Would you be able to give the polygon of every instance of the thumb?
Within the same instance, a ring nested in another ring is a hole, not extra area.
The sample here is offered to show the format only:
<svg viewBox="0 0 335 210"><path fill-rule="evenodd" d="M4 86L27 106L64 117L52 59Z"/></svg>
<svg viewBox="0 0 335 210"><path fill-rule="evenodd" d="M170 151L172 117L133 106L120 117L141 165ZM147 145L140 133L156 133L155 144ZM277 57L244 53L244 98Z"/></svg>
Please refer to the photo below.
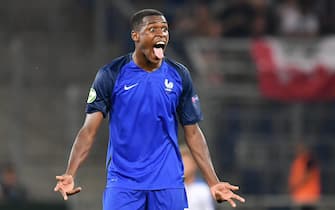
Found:
<svg viewBox="0 0 335 210"><path fill-rule="evenodd" d="M67 191L67 195L70 195L68 196L73 195L78 193L83 189L81 187L76 187L76 188L68 192Z"/></svg>

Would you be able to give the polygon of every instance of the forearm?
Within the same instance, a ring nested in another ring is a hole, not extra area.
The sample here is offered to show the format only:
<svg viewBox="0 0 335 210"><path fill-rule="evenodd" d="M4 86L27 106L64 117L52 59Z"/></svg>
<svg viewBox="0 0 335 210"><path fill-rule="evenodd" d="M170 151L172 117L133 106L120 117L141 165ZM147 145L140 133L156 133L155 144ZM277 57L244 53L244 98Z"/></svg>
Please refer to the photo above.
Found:
<svg viewBox="0 0 335 210"><path fill-rule="evenodd" d="M197 164L205 179L209 186L213 186L219 182L219 180L216 174L211 160L210 155L206 141L206 140L203 134L198 126L195 126L197 127L186 134L185 133L185 138L193 157Z"/></svg>
<svg viewBox="0 0 335 210"><path fill-rule="evenodd" d="M91 134L90 135L86 128L82 128L78 133L71 150L70 156L68 161L68 165L66 170L66 174L71 174L69 175L75 176L78 169L81 164L87 157L92 146L95 136Z"/></svg>

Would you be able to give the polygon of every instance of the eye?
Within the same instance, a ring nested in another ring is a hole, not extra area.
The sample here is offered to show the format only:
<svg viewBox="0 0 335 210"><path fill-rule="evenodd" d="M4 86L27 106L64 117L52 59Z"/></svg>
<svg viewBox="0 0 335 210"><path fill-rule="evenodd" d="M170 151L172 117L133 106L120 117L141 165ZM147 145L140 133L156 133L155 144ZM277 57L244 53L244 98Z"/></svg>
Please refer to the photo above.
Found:
<svg viewBox="0 0 335 210"><path fill-rule="evenodd" d="M162 28L162 32L165 32L163 33L168 32L168 28L167 27L164 27Z"/></svg>
<svg viewBox="0 0 335 210"><path fill-rule="evenodd" d="M151 28L149 28L150 33L151 32L155 32L155 30L152 26Z"/></svg>

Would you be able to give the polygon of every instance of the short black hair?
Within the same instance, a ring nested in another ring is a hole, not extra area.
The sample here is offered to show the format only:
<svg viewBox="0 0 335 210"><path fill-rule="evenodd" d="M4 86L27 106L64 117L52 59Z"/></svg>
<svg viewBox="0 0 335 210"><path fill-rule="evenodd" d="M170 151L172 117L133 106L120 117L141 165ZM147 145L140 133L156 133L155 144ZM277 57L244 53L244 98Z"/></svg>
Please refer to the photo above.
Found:
<svg viewBox="0 0 335 210"><path fill-rule="evenodd" d="M142 24L143 20L144 17L149 16L164 16L163 13L157 10L153 9L144 9L135 13L131 16L130 23L131 29L134 30L138 29L138 27Z"/></svg>

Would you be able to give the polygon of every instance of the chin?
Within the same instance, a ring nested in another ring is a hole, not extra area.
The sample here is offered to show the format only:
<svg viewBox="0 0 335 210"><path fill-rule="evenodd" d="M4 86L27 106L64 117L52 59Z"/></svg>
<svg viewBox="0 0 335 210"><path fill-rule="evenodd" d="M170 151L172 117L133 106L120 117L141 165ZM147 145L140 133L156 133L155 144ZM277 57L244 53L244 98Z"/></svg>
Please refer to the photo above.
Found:
<svg viewBox="0 0 335 210"><path fill-rule="evenodd" d="M157 64L160 62L161 62L161 60L153 56L146 56L147 61L148 63Z"/></svg>

